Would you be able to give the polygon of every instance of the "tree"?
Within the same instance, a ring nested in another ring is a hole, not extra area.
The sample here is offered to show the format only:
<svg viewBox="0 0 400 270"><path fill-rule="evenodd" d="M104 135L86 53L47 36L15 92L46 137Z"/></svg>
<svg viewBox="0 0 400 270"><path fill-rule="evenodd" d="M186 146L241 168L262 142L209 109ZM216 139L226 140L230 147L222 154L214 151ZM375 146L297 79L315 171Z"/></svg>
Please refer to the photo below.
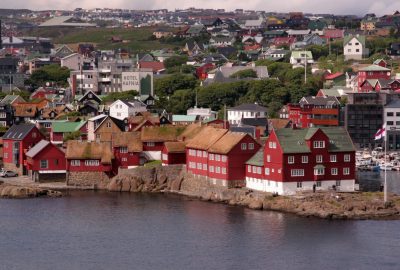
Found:
<svg viewBox="0 0 400 270"><path fill-rule="evenodd" d="M172 56L164 61L164 65L166 69L171 68L176 66L180 66L187 63L188 57L186 56Z"/></svg>
<svg viewBox="0 0 400 270"><path fill-rule="evenodd" d="M247 69L239 71L238 71L234 73L229 77L232 78L240 78L238 79L247 78L257 78L257 72L255 70L251 69Z"/></svg>
<svg viewBox="0 0 400 270"><path fill-rule="evenodd" d="M138 92L134 90L130 90L132 91L118 92L111 93L102 99L103 103L112 102L120 99L121 100L127 100L135 98L138 94Z"/></svg>
<svg viewBox="0 0 400 270"><path fill-rule="evenodd" d="M76 131L69 133L66 134L63 140L65 142L71 140L76 140L80 138L82 134L79 130L77 131Z"/></svg>
<svg viewBox="0 0 400 270"><path fill-rule="evenodd" d="M51 64L53 65L48 65L41 68L37 70L35 70L27 81L27 84L29 84L33 86L45 86L47 82L54 83L61 86L67 86L68 84L67 79L68 79L70 75L70 71L67 67L62 67L56 64Z"/></svg>
<svg viewBox="0 0 400 270"><path fill-rule="evenodd" d="M155 80L154 85L155 92L157 96L161 97L164 96L169 96L173 94L175 90L182 89L194 89L198 84L198 82L196 78L192 75L185 75L181 74L177 73L179 74L175 74L161 78Z"/></svg>

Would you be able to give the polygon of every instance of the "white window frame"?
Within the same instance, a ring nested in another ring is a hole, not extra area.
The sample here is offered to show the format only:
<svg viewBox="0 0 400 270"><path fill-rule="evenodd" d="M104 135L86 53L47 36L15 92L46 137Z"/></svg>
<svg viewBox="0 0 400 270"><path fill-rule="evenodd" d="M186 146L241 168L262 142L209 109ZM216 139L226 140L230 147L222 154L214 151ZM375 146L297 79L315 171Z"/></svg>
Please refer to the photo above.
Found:
<svg viewBox="0 0 400 270"><path fill-rule="evenodd" d="M288 156L288 164L294 164L295 160L294 156Z"/></svg>
<svg viewBox="0 0 400 270"><path fill-rule="evenodd" d="M297 188L302 188L302 182L297 182Z"/></svg>
<svg viewBox="0 0 400 270"><path fill-rule="evenodd" d="M217 166L216 167L216 173L219 173L217 174L221 173L221 167Z"/></svg>
<svg viewBox="0 0 400 270"><path fill-rule="evenodd" d="M154 147L155 145L155 143L153 142L148 142L145 144L149 147Z"/></svg>
<svg viewBox="0 0 400 270"><path fill-rule="evenodd" d="M249 143L248 148L250 150L254 150L254 143Z"/></svg>
<svg viewBox="0 0 400 270"><path fill-rule="evenodd" d="M226 176L227 172L227 171L225 167L222 167L222 174L225 174Z"/></svg>
<svg viewBox="0 0 400 270"><path fill-rule="evenodd" d="M215 160L219 162L221 160L221 156L218 154L215 155Z"/></svg>
<svg viewBox="0 0 400 270"><path fill-rule="evenodd" d="M227 156L226 155L222 155L221 157L221 161L225 163L226 161L227 163Z"/></svg>
<svg viewBox="0 0 400 270"><path fill-rule="evenodd" d="M319 169L314 169L314 175L320 176L321 175L325 175L325 169L323 168L317 168Z"/></svg>
<svg viewBox="0 0 400 270"><path fill-rule="evenodd" d="M350 154L345 154L344 157L344 162L350 162L351 161L351 157Z"/></svg>
<svg viewBox="0 0 400 270"><path fill-rule="evenodd" d="M322 163L323 161L323 155L316 155L316 163Z"/></svg>
<svg viewBox="0 0 400 270"><path fill-rule="evenodd" d="M71 160L71 166L80 166L80 160Z"/></svg>
<svg viewBox="0 0 400 270"><path fill-rule="evenodd" d="M330 162L337 162L337 155L330 155Z"/></svg>
<svg viewBox="0 0 400 270"><path fill-rule="evenodd" d="M304 175L304 169L291 169L291 177L303 177Z"/></svg>
<svg viewBox="0 0 400 270"><path fill-rule="evenodd" d="M343 167L343 175L350 175L350 168L349 167L345 167L344 169Z"/></svg>
<svg viewBox="0 0 400 270"><path fill-rule="evenodd" d="M214 160L214 154L209 154L209 160Z"/></svg>
<svg viewBox="0 0 400 270"><path fill-rule="evenodd" d="M269 168L265 168L265 175L270 175L270 169Z"/></svg>
<svg viewBox="0 0 400 270"><path fill-rule="evenodd" d="M210 166L209 169L210 172L213 173L214 173L214 166Z"/></svg>
<svg viewBox="0 0 400 270"><path fill-rule="evenodd" d="M48 160L40 160L40 169L48 169ZM45 164L45 166L41 166L44 164Z"/></svg>
<svg viewBox="0 0 400 270"><path fill-rule="evenodd" d="M313 144L314 148L325 148L325 141L314 141Z"/></svg>
<svg viewBox="0 0 400 270"><path fill-rule="evenodd" d="M128 153L128 147L120 147L119 151L120 149L120 153Z"/></svg>
<svg viewBox="0 0 400 270"><path fill-rule="evenodd" d="M331 168L331 175L338 175L338 168Z"/></svg>
<svg viewBox="0 0 400 270"><path fill-rule="evenodd" d="M245 143L241 143L241 150L244 150L242 151L247 150L247 144Z"/></svg>
<svg viewBox="0 0 400 270"><path fill-rule="evenodd" d="M252 167L253 166L249 165L247 167L247 172L251 173L252 169Z"/></svg>
<svg viewBox="0 0 400 270"><path fill-rule="evenodd" d="M308 156L302 156L302 163L308 163Z"/></svg>

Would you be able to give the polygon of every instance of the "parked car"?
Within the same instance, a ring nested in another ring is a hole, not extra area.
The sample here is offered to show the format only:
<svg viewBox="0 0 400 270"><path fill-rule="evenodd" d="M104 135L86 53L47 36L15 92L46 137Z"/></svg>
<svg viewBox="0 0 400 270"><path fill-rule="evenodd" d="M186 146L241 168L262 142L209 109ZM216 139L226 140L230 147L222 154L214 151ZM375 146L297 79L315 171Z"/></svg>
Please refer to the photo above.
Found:
<svg viewBox="0 0 400 270"><path fill-rule="evenodd" d="M1 177L15 177L19 175L15 172L8 170L4 170L6 171L1 171L0 174Z"/></svg>

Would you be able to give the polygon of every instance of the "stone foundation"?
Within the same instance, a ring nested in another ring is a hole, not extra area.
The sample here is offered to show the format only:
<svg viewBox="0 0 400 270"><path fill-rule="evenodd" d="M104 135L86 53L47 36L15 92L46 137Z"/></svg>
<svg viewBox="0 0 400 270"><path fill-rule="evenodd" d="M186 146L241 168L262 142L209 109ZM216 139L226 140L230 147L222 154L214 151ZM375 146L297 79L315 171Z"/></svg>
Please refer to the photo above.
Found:
<svg viewBox="0 0 400 270"><path fill-rule="evenodd" d="M111 180L109 176L103 172L67 172L66 177L66 181L67 185L85 187L97 189L106 189L109 184Z"/></svg>

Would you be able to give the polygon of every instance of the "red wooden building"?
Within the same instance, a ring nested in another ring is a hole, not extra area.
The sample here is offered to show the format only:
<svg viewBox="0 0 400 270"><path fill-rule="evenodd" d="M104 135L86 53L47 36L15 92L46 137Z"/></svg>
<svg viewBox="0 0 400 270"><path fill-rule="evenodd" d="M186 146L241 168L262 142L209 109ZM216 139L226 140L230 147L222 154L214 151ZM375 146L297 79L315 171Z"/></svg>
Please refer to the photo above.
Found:
<svg viewBox="0 0 400 270"><path fill-rule="evenodd" d="M66 161L67 159L67 172L68 170L67 182L71 173L85 173L86 177L88 176L87 172L93 173L93 177L99 177L99 173L108 177L113 177L113 169L112 164L114 157L111 147L111 143L107 142L87 142L71 140L67 142Z"/></svg>
<svg viewBox="0 0 400 270"><path fill-rule="evenodd" d="M162 152L162 165L186 164L186 152L185 147L186 149L186 143L184 142L166 142L164 145Z"/></svg>
<svg viewBox="0 0 400 270"><path fill-rule="evenodd" d="M213 184L231 187L243 186L245 177L245 162L259 150L260 146L250 135L243 133L229 132L225 129L219 129L211 127L205 127L199 134L189 141L186 147L186 162L187 170L194 175L203 176L210 180Z"/></svg>
<svg viewBox="0 0 400 270"><path fill-rule="evenodd" d="M246 187L257 190L268 192L272 192L284 195L292 195L299 191L312 191L314 184L317 190L326 190L334 188L343 191L355 191L355 148L349 135L345 129L341 127L325 127L323 128L295 129L287 129L273 130L267 140L263 150L254 155L247 163L246 178Z"/></svg>
<svg viewBox="0 0 400 270"><path fill-rule="evenodd" d="M27 175L26 158L26 152L31 148L37 143L43 139L44 137L37 128L34 124L20 124L18 125L14 125L4 134L3 139L3 162L5 170L11 170L16 172L20 175Z"/></svg>
<svg viewBox="0 0 400 270"><path fill-rule="evenodd" d="M386 80L390 80L391 76L391 70L385 67L378 65L372 65L365 68L360 69L358 72L358 92L369 92L374 90L370 84L366 84L364 83L368 80L377 80L381 79Z"/></svg>
<svg viewBox="0 0 400 270"><path fill-rule="evenodd" d="M216 66L214 64L210 63L206 63L197 68L195 72L198 79L203 80L207 78L208 74L208 72L214 69L215 69Z"/></svg>
<svg viewBox="0 0 400 270"><path fill-rule="evenodd" d="M301 128L305 128L317 126L339 126L339 122L340 104L336 97L330 96L324 96L322 97L318 96L316 97L303 97L298 104L289 104L287 105L289 117L293 124Z"/></svg>
<svg viewBox="0 0 400 270"><path fill-rule="evenodd" d="M143 156L148 160L161 160L161 152L163 149L165 142L169 142L176 141L181 132L184 131L185 127L169 126L153 126L149 127L145 127L141 129L141 134L140 138L143 144Z"/></svg>
<svg viewBox="0 0 400 270"><path fill-rule="evenodd" d="M51 181L65 181L66 173L66 165L65 152L50 142L45 140L42 140L34 146L26 153L27 159L26 165L27 165L28 174L32 180L36 182Z"/></svg>
<svg viewBox="0 0 400 270"><path fill-rule="evenodd" d="M114 153L113 167L114 173L118 173L118 168L133 168L142 164L140 159L141 153L143 149L142 143L140 139L140 132L122 132L114 135L113 140L113 155Z"/></svg>

